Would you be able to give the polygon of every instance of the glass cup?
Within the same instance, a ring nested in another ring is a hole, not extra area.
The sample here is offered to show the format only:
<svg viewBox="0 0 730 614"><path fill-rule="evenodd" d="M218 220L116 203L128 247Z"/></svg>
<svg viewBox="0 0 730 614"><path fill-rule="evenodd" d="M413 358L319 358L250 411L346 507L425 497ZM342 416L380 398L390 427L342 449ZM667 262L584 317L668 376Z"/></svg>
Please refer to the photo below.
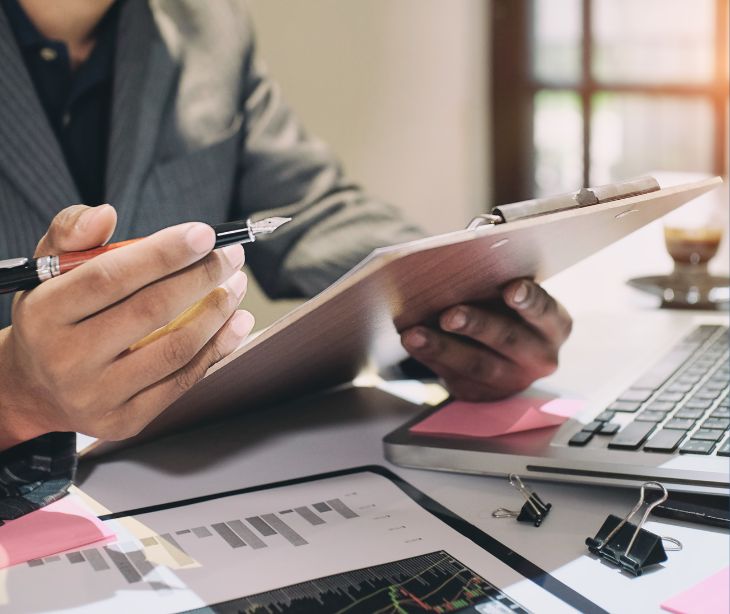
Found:
<svg viewBox="0 0 730 614"><path fill-rule="evenodd" d="M657 275L629 280L631 286L659 297L662 307L690 309L727 309L730 296L730 281L726 275L727 270L722 270L723 275L714 275L711 270L715 264L722 265L720 259L711 262L720 251L725 251L727 245L724 241L728 224L729 203L728 187L727 183L696 199L664 217L664 238L666 248L673 261L673 271L668 275ZM701 177L674 174L672 184L696 180Z"/></svg>
<svg viewBox="0 0 730 614"><path fill-rule="evenodd" d="M727 227L728 201L727 185L701 197L670 214L664 220L664 236L666 248L674 263L674 269L666 279L663 297L666 306L678 306L703 308L717 307L719 303L727 301L728 278L711 275L707 265L718 253Z"/></svg>

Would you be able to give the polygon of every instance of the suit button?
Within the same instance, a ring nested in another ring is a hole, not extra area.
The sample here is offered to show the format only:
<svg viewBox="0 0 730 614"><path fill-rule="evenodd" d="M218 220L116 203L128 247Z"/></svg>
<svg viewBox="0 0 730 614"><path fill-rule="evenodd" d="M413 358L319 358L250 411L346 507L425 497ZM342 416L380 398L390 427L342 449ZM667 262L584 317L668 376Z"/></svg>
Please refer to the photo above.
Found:
<svg viewBox="0 0 730 614"><path fill-rule="evenodd" d="M58 54L56 50L50 47L41 48L39 53L41 58L46 61L50 62L56 60L58 56Z"/></svg>

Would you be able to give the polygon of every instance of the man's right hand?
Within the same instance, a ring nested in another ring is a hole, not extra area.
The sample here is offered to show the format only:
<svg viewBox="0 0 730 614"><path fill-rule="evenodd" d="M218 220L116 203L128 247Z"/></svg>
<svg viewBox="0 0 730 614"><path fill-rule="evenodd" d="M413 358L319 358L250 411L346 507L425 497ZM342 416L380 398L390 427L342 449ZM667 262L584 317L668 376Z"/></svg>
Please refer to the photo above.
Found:
<svg viewBox="0 0 730 614"><path fill-rule="evenodd" d="M121 439L133 436L204 375L208 368L232 352L249 333L254 323L250 313L236 310L246 290L246 276L240 270L244 260L243 247L236 245L213 251L215 236L211 227L201 223L189 223L165 229L133 244L102 254L72 271L16 296L11 326L0 331L0 450L52 431L76 431L104 439ZM93 208L77 205L60 212L38 245L36 256L91 249L107 242L116 224L116 212L108 205ZM164 327L163 334L150 334Z"/></svg>

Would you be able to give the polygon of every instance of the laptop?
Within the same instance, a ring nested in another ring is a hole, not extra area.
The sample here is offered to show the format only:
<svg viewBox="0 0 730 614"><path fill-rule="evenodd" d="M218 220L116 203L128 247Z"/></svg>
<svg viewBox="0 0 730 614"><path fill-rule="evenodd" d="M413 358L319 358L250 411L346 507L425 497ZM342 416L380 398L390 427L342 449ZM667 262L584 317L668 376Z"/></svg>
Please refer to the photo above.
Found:
<svg viewBox="0 0 730 614"><path fill-rule="evenodd" d="M659 481L672 491L727 496L730 488L730 471L729 342L727 321L715 318L709 323L693 323L685 330L679 330L662 351L633 373L604 399L593 403L582 412L559 427L541 429L488 438L447 437L411 433L410 428L441 408L430 408L384 438L385 456L395 464L410 467L495 475L518 474L527 479L539 479L635 487L645 481Z"/></svg>

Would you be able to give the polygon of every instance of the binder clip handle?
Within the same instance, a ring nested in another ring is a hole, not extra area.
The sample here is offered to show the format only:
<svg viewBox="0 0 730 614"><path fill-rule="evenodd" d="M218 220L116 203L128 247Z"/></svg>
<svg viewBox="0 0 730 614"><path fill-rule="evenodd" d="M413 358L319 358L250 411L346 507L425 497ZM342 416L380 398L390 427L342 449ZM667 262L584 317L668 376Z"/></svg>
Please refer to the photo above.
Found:
<svg viewBox="0 0 730 614"><path fill-rule="evenodd" d="M535 527L539 527L547 515L552 506L550 503L546 503L533 491L526 486L518 475L514 474L509 474L509 483L523 495L525 502L519 512L510 510L505 508L500 508L491 513L494 518L502 518L513 517L522 522L531 522Z"/></svg>
<svg viewBox="0 0 730 614"><path fill-rule="evenodd" d="M656 482L647 482L641 486L639 499L631 511L622 519L610 514L594 538L587 538L585 542L591 552L612 563L635 576L641 575L645 567L668 560L662 542L662 538L642 528L652 510L658 505L667 500L668 494L664 486ZM659 498L650 503L646 502L646 490L650 487L658 488L661 494ZM630 521L646 503L646 509L639 522L634 526ZM677 540L668 539L681 546Z"/></svg>
<svg viewBox="0 0 730 614"><path fill-rule="evenodd" d="M664 486L657 482L648 482L641 485L639 499L632 510L624 518L604 539L598 546L600 548L607 542L613 538L615 534L619 532L624 525L626 525L645 503L645 491L648 486L657 487L662 493L659 499L648 505L646 510L633 535L629 543L626 548L626 554L629 554L633 546L635 540L639 532L643 526L652 510L657 506L664 502L668 498L668 494Z"/></svg>

